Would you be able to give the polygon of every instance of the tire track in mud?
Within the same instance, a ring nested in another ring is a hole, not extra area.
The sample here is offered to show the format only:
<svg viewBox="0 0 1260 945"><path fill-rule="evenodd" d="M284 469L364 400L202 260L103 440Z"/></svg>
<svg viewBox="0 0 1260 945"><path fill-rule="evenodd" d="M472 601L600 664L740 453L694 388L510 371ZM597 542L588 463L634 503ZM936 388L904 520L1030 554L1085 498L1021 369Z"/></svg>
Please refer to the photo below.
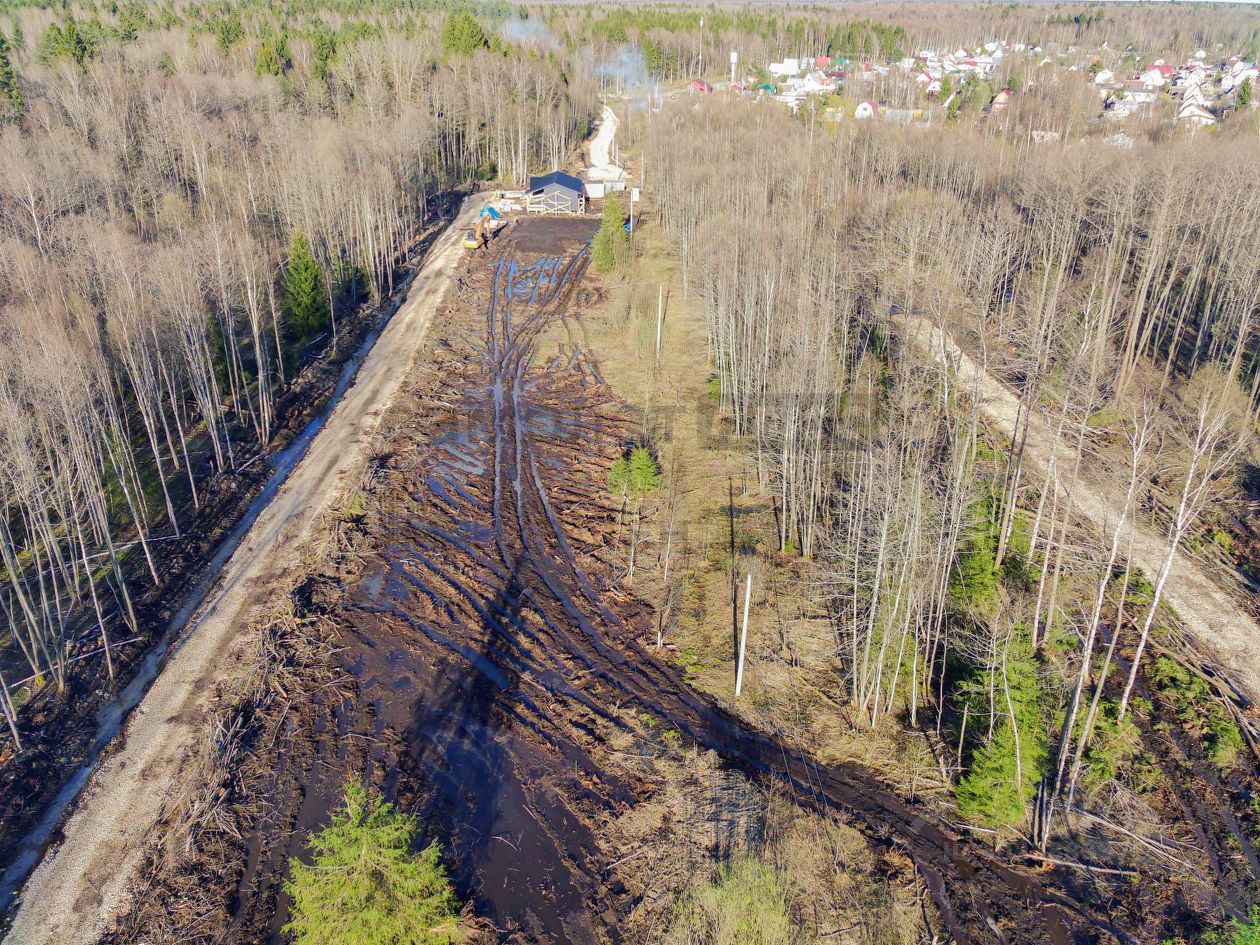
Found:
<svg viewBox="0 0 1260 945"><path fill-rule="evenodd" d="M638 644L649 618L642 604L613 589L607 534L592 533L583 520L594 508L607 526L603 481L629 430L595 365L578 348L539 364L538 336L573 307L587 263L586 250L524 262L506 250L476 264L489 270L465 303L484 298L484 325L440 387L420 394L417 439L392 459L406 494L385 496L367 529L373 548L338 615L359 641L357 675L380 730L397 729L405 746L387 782L423 784L419 807L452 849L457 881L475 892L479 907L509 939L583 943L620 940L615 915L594 904L616 902L623 891L609 878L591 827L600 812L633 802L642 790L592 760L608 729L625 727L616 707L648 713L749 776L773 778L788 785L800 804L820 810L838 808L856 817L875 841L904 849L925 881L946 931L959 942L1064 943L1128 938L1040 877L1009 868L977 843L956 836L917 812L862 767L823 764L778 739L750 729ZM390 655L382 640L401 640L422 654L420 670Z"/></svg>

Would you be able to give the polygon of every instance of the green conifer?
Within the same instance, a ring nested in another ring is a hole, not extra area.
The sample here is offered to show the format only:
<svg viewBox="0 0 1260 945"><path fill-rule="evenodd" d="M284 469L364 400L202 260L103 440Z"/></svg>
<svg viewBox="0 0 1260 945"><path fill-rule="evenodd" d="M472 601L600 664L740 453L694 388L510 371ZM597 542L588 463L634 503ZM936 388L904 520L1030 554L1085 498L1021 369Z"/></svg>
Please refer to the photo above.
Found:
<svg viewBox="0 0 1260 945"><path fill-rule="evenodd" d="M487 45L486 37L478 20L469 11L460 11L449 14L443 25L442 34L443 49L449 54L460 55L468 55Z"/></svg>
<svg viewBox="0 0 1260 945"><path fill-rule="evenodd" d="M329 322L331 314L323 269L313 255L307 237L300 230L293 233L283 285L284 312L288 325L299 339L311 337L324 329Z"/></svg>
<svg viewBox="0 0 1260 945"><path fill-rule="evenodd" d="M371 797L362 785L348 785L343 808L335 814L332 822L311 840L316 855L310 866L295 858L290 861L291 878L284 885L293 902L290 921L285 927L297 945L445 945L458 939L456 901L440 859L440 849L432 844L417 855L411 851L418 829L414 818L400 812L379 797Z"/></svg>
<svg viewBox="0 0 1260 945"><path fill-rule="evenodd" d="M24 112L24 102L17 75L11 64L8 42L0 36L0 122L13 122L18 120Z"/></svg>
<svg viewBox="0 0 1260 945"><path fill-rule="evenodd" d="M604 200L601 226L595 237L592 248L592 258L596 271L606 273L622 265L628 256L629 247L627 234L624 228L625 219L620 202L615 194L609 194Z"/></svg>

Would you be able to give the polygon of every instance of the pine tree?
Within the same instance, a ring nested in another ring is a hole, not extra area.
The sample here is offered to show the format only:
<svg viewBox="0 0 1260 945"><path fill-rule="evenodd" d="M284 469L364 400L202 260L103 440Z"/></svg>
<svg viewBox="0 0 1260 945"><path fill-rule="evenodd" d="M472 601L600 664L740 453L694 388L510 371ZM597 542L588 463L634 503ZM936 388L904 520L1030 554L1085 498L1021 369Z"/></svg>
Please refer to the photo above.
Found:
<svg viewBox="0 0 1260 945"><path fill-rule="evenodd" d="M1238 91L1237 100L1238 107L1248 107L1252 102L1254 93L1252 79L1248 77L1240 86Z"/></svg>
<svg viewBox="0 0 1260 945"><path fill-rule="evenodd" d="M51 23L38 40L35 56L36 60L42 64L48 65L62 59L70 59L81 65L95 56L97 50L94 31L81 28L73 16L67 13L62 24Z"/></svg>
<svg viewBox="0 0 1260 945"><path fill-rule="evenodd" d="M329 322L331 314L323 269L313 255L307 237L300 231L295 231L292 238L283 286L284 304L284 313L289 326L299 339L311 337L324 329Z"/></svg>
<svg viewBox="0 0 1260 945"><path fill-rule="evenodd" d="M0 36L0 122L13 122L18 120L24 112L24 101L16 72L11 65L8 42Z"/></svg>
<svg viewBox="0 0 1260 945"><path fill-rule="evenodd" d="M442 29L442 41L444 50L449 54L468 55L487 45L486 37L477 19L469 11L458 11L447 16Z"/></svg>
<svg viewBox="0 0 1260 945"><path fill-rule="evenodd" d="M256 55L255 71L258 76L268 75L277 77L282 76L291 68L292 64L287 34L282 32L278 36L265 38L260 42Z"/></svg>
<svg viewBox="0 0 1260 945"><path fill-rule="evenodd" d="M621 265L627 258L629 249L628 238L624 228L625 218L619 201L614 193L605 197L603 209L601 226L595 237L592 248L592 257L595 268L598 272L609 272Z"/></svg>
<svg viewBox="0 0 1260 945"><path fill-rule="evenodd" d="M309 866L295 858L290 860L291 877L284 887L293 900L291 919L285 927L297 945L442 945L458 940L456 901L440 859L440 847L432 844L418 854L411 853L417 830L415 819L398 811L380 797L371 797L361 784L347 786L344 807L335 814L332 823L313 838L314 862Z"/></svg>

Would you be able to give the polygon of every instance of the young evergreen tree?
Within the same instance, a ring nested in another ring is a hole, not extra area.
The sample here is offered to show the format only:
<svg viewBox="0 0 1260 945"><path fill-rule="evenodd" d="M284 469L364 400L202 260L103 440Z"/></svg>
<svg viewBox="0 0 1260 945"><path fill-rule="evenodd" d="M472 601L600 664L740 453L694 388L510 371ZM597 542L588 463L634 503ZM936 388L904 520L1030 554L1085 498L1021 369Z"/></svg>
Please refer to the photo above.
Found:
<svg viewBox="0 0 1260 945"><path fill-rule="evenodd" d="M989 703L989 689L996 691L994 706L997 713L992 737L974 754L970 768L958 784L956 795L959 810L967 817L992 826L1011 826L1021 822L1043 776L1048 756L1041 706L1041 693L1037 663L1028 634L1018 627L1002 657L1002 665L985 674L974 687L972 695L973 708L983 712Z"/></svg>
<svg viewBox="0 0 1260 945"><path fill-rule="evenodd" d="M61 24L51 23L41 36L36 47L35 59L41 64L48 65L62 59L70 59L81 65L95 56L97 49L96 36L93 30L81 28L73 16L67 13Z"/></svg>
<svg viewBox="0 0 1260 945"><path fill-rule="evenodd" d="M293 901L290 922L284 927L297 945L446 945L458 939L456 900L441 862L439 846L431 845L417 855L411 851L418 829L414 818L400 812L379 797L371 797L361 784L347 785L344 807L335 814L332 823L313 837L314 861L309 866L296 858L290 860L291 877L284 886Z"/></svg>
<svg viewBox="0 0 1260 945"><path fill-rule="evenodd" d="M643 447L635 447L631 452L629 458L620 458L613 463L609 473L610 490L637 499L643 497L659 488L660 480L660 470L650 451Z"/></svg>
<svg viewBox="0 0 1260 945"><path fill-rule="evenodd" d="M292 64L287 34L281 32L278 36L264 38L260 43L256 55L255 71L258 76L268 75L278 77L283 75L291 68Z"/></svg>
<svg viewBox="0 0 1260 945"><path fill-rule="evenodd" d="M460 55L468 55L487 45L486 37L478 20L469 11L460 11L449 14L443 25L442 38L443 49L449 54Z"/></svg>
<svg viewBox="0 0 1260 945"><path fill-rule="evenodd" d="M319 263L314 257L305 234L296 230L292 237L283 285L284 313L289 326L298 339L308 338L323 330L329 322L331 314L324 273Z"/></svg>
<svg viewBox="0 0 1260 945"><path fill-rule="evenodd" d="M24 101L16 73L11 64L8 42L0 36L0 122L13 122L18 120L24 112Z"/></svg>
<svg viewBox="0 0 1260 945"><path fill-rule="evenodd" d="M615 194L609 194L604 200L601 226L595 237L592 248L592 258L596 271L606 273L623 264L627 257L629 248L628 237L624 227L625 217L619 200Z"/></svg>

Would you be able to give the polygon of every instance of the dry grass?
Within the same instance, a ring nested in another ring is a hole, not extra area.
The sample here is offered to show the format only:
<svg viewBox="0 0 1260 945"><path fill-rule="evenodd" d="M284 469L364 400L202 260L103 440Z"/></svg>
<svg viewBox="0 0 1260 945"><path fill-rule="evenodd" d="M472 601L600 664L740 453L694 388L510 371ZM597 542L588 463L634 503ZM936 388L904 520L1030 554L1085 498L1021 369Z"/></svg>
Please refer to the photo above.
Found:
<svg viewBox="0 0 1260 945"><path fill-rule="evenodd" d="M682 748L675 733L638 723L638 734L614 734L614 762L650 786L650 796L628 809L610 817L600 829L616 876L637 901L622 927L628 939L648 945L672 942L671 930L680 904L714 879L719 865L750 854L773 868L786 895L795 943L836 942L854 945L904 945L920 940L922 908L912 864L896 850L874 850L863 835L837 815L824 816L802 809L776 787L757 784L723 766L715 753Z"/></svg>
<svg viewBox="0 0 1260 945"><path fill-rule="evenodd" d="M683 297L675 262L658 230L649 225L639 229L636 266L619 280L608 280L606 302L577 326L581 344L596 354L607 382L640 419L640 436L652 446L662 470L664 487L645 504L632 577L624 581L662 612L666 657L685 669L692 685L730 703L735 670L733 630L747 573L754 577L744 694L734 708L756 725L791 740L827 761L860 760L906 786L908 794L939 791L943 781L928 747L891 726L873 733L855 726L845 703L834 631L810 593L810 563L778 554L772 503L756 489L756 473L708 394L709 366L701 313ZM836 816L819 816L721 766L715 754L682 749L675 733L640 726L639 736L614 736L617 760L653 786L650 797L612 819L603 828L616 875L639 899L624 929L628 938L646 943L666 941L677 904L713 878L717 864L749 851L776 868L785 886L799 940L880 945L916 941L923 927L913 868L899 853L875 853L861 833ZM667 301L659 362L655 356L658 285L664 285ZM668 586L664 574L667 546L672 554ZM672 541L669 529L671 505L676 509Z"/></svg>
<svg viewBox="0 0 1260 945"><path fill-rule="evenodd" d="M755 724L790 739L828 762L864 762L910 794L939 792L944 784L938 761L919 736L911 737L893 722L874 733L852 717L846 704L836 635L813 590L811 562L778 553L773 501L761 492L745 447L729 434L730 426L708 394L710 366L701 310L684 296L675 258L661 232L651 223L639 227L636 264L619 278L609 279L605 303L579 323L583 345L597 354L604 378L640 419L641 434L657 453L665 487L645 505L632 582L635 592L658 606L667 658L685 669L693 686L728 702L733 700L736 631L746 575L754 575L744 693L735 709ZM658 286L664 286L665 307L660 360L655 357ZM668 587L663 571L667 544L672 552ZM668 540L671 503L677 507L672 543Z"/></svg>

